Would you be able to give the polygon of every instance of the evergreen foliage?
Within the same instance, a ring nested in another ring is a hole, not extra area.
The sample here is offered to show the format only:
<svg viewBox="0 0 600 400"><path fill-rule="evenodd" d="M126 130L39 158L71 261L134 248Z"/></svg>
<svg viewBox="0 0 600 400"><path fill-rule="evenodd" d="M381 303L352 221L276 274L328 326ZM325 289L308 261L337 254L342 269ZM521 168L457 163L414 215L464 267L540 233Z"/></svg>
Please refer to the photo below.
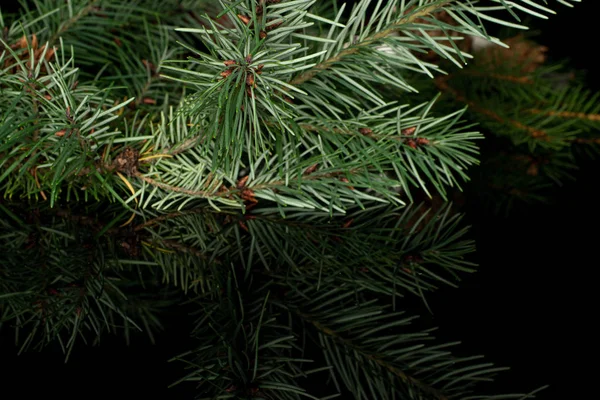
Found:
<svg viewBox="0 0 600 400"><path fill-rule="evenodd" d="M22 0L18 11L0 13L0 192L0 319L15 331L21 351L59 342L67 357L83 343L96 343L106 334L146 331L150 336L161 328L160 314L183 303L196 310L194 331L197 347L175 357L185 370L180 381L197 383L197 398L502 399L528 398L525 394L485 395L494 389L484 384L503 369L477 357L457 355L424 331L410 327L414 318L403 301L408 295L422 298L442 285L457 286L461 276L476 270L468 255L475 250L456 207L450 204L479 163L503 172L492 176L480 169L492 203L504 207L515 198L537 199L548 182L560 182L574 162L573 147L597 145L600 104L575 80L557 88L555 66L543 66L534 44L519 37L504 42L492 33L526 28L521 18L546 16L576 0L361 0L347 6L332 0ZM507 151L479 156L479 144L498 139ZM503 50L474 51L471 42L482 39Z"/></svg>

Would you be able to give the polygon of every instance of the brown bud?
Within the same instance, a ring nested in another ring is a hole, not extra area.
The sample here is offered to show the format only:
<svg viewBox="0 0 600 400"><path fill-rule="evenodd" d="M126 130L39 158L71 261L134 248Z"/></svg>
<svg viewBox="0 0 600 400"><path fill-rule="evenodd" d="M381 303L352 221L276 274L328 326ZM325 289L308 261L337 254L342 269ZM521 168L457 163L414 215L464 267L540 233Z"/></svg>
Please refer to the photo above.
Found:
<svg viewBox="0 0 600 400"><path fill-rule="evenodd" d="M246 63L250 64L252 61L252 54L248 54L245 58Z"/></svg>
<svg viewBox="0 0 600 400"><path fill-rule="evenodd" d="M253 203L257 203L258 202L255 197L255 193L250 189L243 189L241 192L241 198L244 200L249 201Z"/></svg>
<svg viewBox="0 0 600 400"><path fill-rule="evenodd" d="M245 15L239 14L237 16L245 25L249 25L250 21L251 23L251 18Z"/></svg>
<svg viewBox="0 0 600 400"><path fill-rule="evenodd" d="M257 14L259 16L263 14L263 6L259 4L258 6L257 4L256 12L256 16Z"/></svg>
<svg viewBox="0 0 600 400"><path fill-rule="evenodd" d="M55 133L55 136L62 137L65 135L66 131L64 128L63 130L61 130Z"/></svg>
<svg viewBox="0 0 600 400"><path fill-rule="evenodd" d="M245 187L247 180L248 182L249 176L250 175L246 175L239 180L238 181L236 185L237 190L238 189L241 189Z"/></svg>
<svg viewBox="0 0 600 400"><path fill-rule="evenodd" d="M240 220L241 221L238 221L239 226L244 230L247 232L249 232L249 230L247 226L244 222Z"/></svg>
<svg viewBox="0 0 600 400"><path fill-rule="evenodd" d="M38 46L38 40L36 34L34 34L32 35L31 46L33 50L36 50Z"/></svg>
<svg viewBox="0 0 600 400"><path fill-rule="evenodd" d="M410 147L414 149L418 148L417 147L416 141L412 139L408 139L405 143Z"/></svg>
<svg viewBox="0 0 600 400"><path fill-rule="evenodd" d="M228 69L224 71L219 74L224 78L226 78L231 75L232 71L231 69Z"/></svg>
<svg viewBox="0 0 600 400"><path fill-rule="evenodd" d="M431 142L427 139L422 137L418 138L417 139L417 144L420 145L427 145Z"/></svg>
<svg viewBox="0 0 600 400"><path fill-rule="evenodd" d="M253 74L248 74L246 78L246 84L249 86L254 86L255 84L255 80Z"/></svg>
<svg viewBox="0 0 600 400"><path fill-rule="evenodd" d="M55 52L54 48L50 48L46 53L45 55L45 59L46 61L50 61L53 56L54 56Z"/></svg>
<svg viewBox="0 0 600 400"><path fill-rule="evenodd" d="M152 105L156 104L156 100L151 98L146 97L144 98L143 98L142 102L145 104L152 104Z"/></svg>
<svg viewBox="0 0 600 400"><path fill-rule="evenodd" d="M408 127L410 128L403 129L401 132L402 135L409 136L413 134L416 130L416 127Z"/></svg>
<svg viewBox="0 0 600 400"><path fill-rule="evenodd" d="M262 29L259 33L260 40L261 39L265 39L267 37L267 33L263 30Z"/></svg>
<svg viewBox="0 0 600 400"><path fill-rule="evenodd" d="M349 183L349 181L346 177L342 177L341 179L340 177L340 181L344 182L345 183ZM347 186L350 190L354 190L354 187L352 186Z"/></svg>
<svg viewBox="0 0 600 400"><path fill-rule="evenodd" d="M374 132L371 129L363 127L358 130L360 134L365 135L370 135Z"/></svg>
<svg viewBox="0 0 600 400"><path fill-rule="evenodd" d="M27 48L27 39L25 35L21 37L18 43L19 47L20 48L25 49L23 48Z"/></svg>
<svg viewBox="0 0 600 400"><path fill-rule="evenodd" d="M52 101L52 96L51 96L48 94L47 94L43 96L45 97L45 98L50 101L51 99Z"/></svg>
<svg viewBox="0 0 600 400"><path fill-rule="evenodd" d="M304 171L303 175L308 175L316 171L317 167L318 167L318 163L309 167Z"/></svg>
<svg viewBox="0 0 600 400"><path fill-rule="evenodd" d="M141 60L144 66L153 74L157 73L156 72L156 66L151 62L145 59L143 59Z"/></svg>
<svg viewBox="0 0 600 400"><path fill-rule="evenodd" d="M528 168L526 172L528 176L537 176L539 173L539 168L538 163L533 162Z"/></svg>
<svg viewBox="0 0 600 400"><path fill-rule="evenodd" d="M269 31L270 31L277 28L278 27L283 23L283 21L279 21L279 22L274 23L267 26L266 25L266 30Z"/></svg>
<svg viewBox="0 0 600 400"><path fill-rule="evenodd" d="M236 62L235 60L227 60L223 62L225 66L231 66L237 63Z"/></svg>

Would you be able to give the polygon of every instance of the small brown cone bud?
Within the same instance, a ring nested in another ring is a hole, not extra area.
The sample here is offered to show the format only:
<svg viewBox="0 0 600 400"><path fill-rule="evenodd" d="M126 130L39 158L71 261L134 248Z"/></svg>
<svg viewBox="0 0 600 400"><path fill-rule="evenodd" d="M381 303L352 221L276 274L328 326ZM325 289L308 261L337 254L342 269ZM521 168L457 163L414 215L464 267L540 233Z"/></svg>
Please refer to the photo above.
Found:
<svg viewBox="0 0 600 400"><path fill-rule="evenodd" d="M284 22L280 21L266 26L266 30L269 31L270 31L277 28L278 27Z"/></svg>
<svg viewBox="0 0 600 400"><path fill-rule="evenodd" d="M54 56L55 52L54 48L49 48L45 55L45 59L46 61L50 61L53 56Z"/></svg>
<svg viewBox="0 0 600 400"><path fill-rule="evenodd" d="M239 14L237 16L245 25L249 25L250 21L251 23L251 18L245 15Z"/></svg>
<svg viewBox="0 0 600 400"><path fill-rule="evenodd" d="M27 40L26 36L22 36L19 41L19 48L23 48L21 49L27 48Z"/></svg>
<svg viewBox="0 0 600 400"><path fill-rule="evenodd" d="M243 189L246 185L247 182L249 178L249 175L247 175L238 180L238 181L236 184L236 188L239 189Z"/></svg>
<svg viewBox="0 0 600 400"><path fill-rule="evenodd" d="M401 132L403 135L408 136L412 135L416 130L416 127L408 127L410 128L403 129Z"/></svg>
<svg viewBox="0 0 600 400"><path fill-rule="evenodd" d="M303 175L307 175L311 174L316 171L317 167L318 169L318 164L315 164L309 167L304 171Z"/></svg>

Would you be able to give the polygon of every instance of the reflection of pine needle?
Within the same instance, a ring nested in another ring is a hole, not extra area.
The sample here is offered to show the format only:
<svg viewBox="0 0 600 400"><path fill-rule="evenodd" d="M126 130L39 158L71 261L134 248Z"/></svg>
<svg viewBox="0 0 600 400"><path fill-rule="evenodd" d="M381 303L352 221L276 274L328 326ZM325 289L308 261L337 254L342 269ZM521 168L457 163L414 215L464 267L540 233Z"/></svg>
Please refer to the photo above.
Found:
<svg viewBox="0 0 600 400"><path fill-rule="evenodd" d="M132 214L128 220L126 222L119 226L119 227L123 227L131 223L133 220L135 216L135 213L132 213Z"/></svg>
<svg viewBox="0 0 600 400"><path fill-rule="evenodd" d="M129 189L134 197L135 195L135 191L133 187L129 181L119 172L117 171L116 173ZM132 213L132 214L128 220L119 227L121 227L125 226L132 222L135 216L135 213ZM138 202L137 198L133 197L136 203L136 208L138 203Z"/></svg>
<svg viewBox="0 0 600 400"><path fill-rule="evenodd" d="M145 157L139 158L138 161L150 160L151 159L163 157L168 157L172 158L173 156L169 154L155 154L157 155L153 155Z"/></svg>
<svg viewBox="0 0 600 400"><path fill-rule="evenodd" d="M152 248L162 252L165 253L175 253L175 251L162 248L156 246L148 242L142 241L141 242L141 243Z"/></svg>

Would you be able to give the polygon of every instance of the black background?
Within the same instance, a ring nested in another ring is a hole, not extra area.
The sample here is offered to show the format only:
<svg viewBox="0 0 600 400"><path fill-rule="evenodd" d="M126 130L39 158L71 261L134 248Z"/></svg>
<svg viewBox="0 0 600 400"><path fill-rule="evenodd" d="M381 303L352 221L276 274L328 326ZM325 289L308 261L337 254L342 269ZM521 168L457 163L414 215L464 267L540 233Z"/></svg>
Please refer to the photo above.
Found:
<svg viewBox="0 0 600 400"><path fill-rule="evenodd" d="M556 190L551 206L538 206L517 210L507 218L497 218L486 213L475 204L468 204L467 221L474 226L470 234L477 242L480 271L466 279L460 289L442 290L429 298L434 315L424 317L441 328L436 336L444 340L462 340L464 353L486 354L486 359L511 368L498 381L505 391L526 391L549 383L550 388L539 394L540 399L578 399L595 398L595 358L597 354L597 313L593 301L594 272L598 264L600 215L595 194L600 163L596 161L581 162L576 181ZM192 395L181 388L165 389L181 375L180 365L165 362L169 357L187 349L187 329L181 315L171 315L166 334L158 336L158 344L152 347L145 338L136 338L130 347L126 347L121 338L109 338L98 348L78 347L71 361L65 365L58 349L17 356L12 337L4 330L0 335L0 365L9 368L0 374L0 385L6 399L42 394L46 398L70 399L150 397L155 398L192 399ZM593 0L586 0L572 9L560 8L558 15L536 25L542 32L541 41L550 47L550 57L557 59L569 58L575 68L589 70L588 82L590 87L600 91L600 76L598 72L598 19Z"/></svg>

